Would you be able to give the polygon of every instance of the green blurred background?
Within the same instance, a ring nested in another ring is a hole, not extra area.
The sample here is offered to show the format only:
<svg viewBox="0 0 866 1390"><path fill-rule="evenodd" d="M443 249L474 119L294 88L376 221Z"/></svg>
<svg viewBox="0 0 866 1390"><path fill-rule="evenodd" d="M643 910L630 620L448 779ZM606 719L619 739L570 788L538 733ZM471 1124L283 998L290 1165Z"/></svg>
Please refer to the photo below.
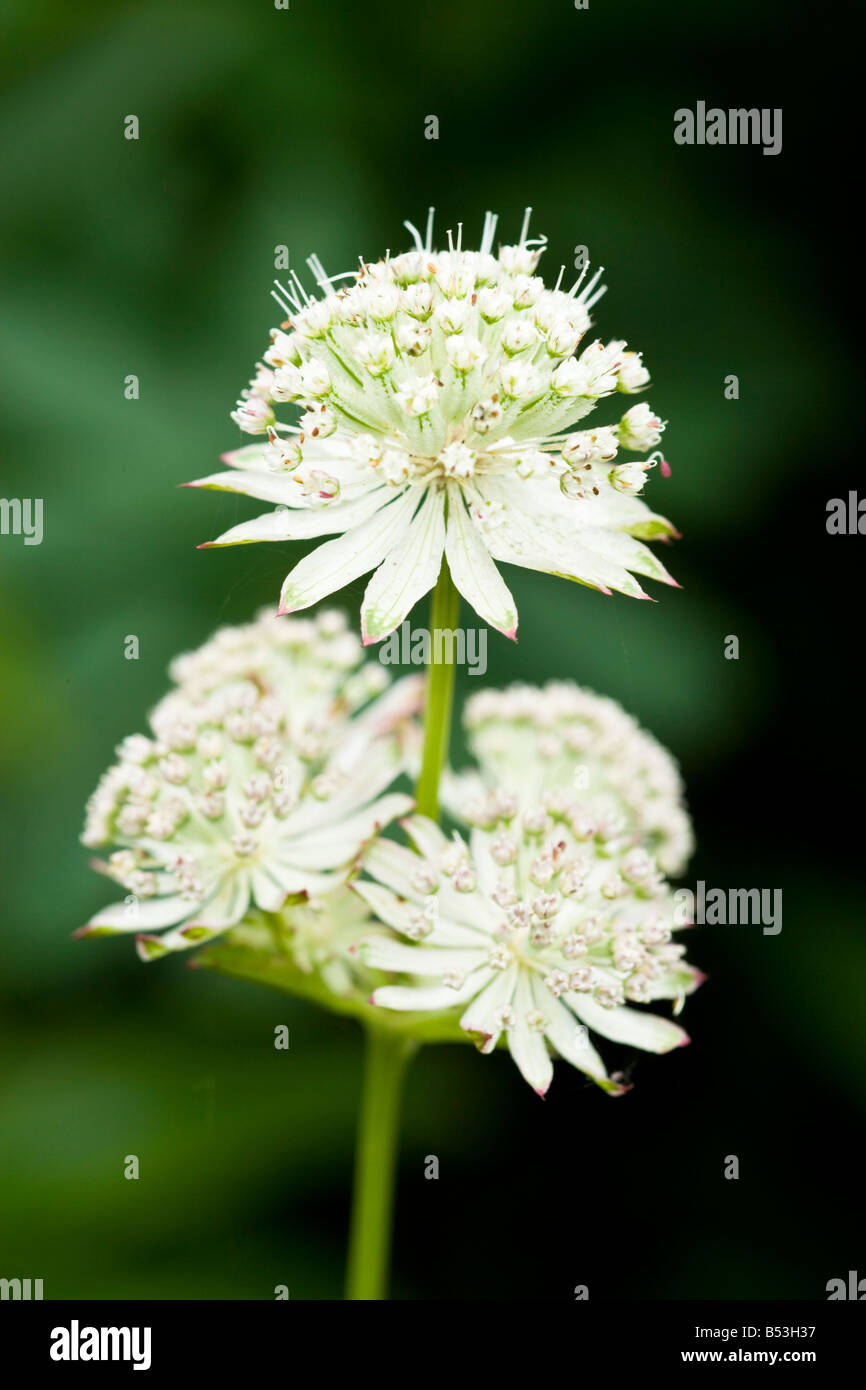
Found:
<svg viewBox="0 0 866 1390"><path fill-rule="evenodd" d="M823 1298L825 1282L866 1260L851 1210L861 1180L866 1061L859 807L848 802L858 771L856 537L827 537L824 505L859 482L839 425L856 382L842 318L858 256L834 168L854 100L852 10L733 0L723 7L596 0L580 12L567 0L339 4L296 0L283 12L267 2L17 4L8 4L2 105L3 311L0 327L4 496L44 498L43 545L0 536L3 821L2 1134L0 1141L0 1276L42 1277L46 1297L269 1298L280 1283L297 1299L340 1296L361 1041L353 1024L173 961L141 966L127 941L72 943L70 935L107 897L77 840L84 802L121 736L141 727L173 655L274 600L297 547L196 552L195 545L262 508L231 496L175 491L242 441L227 416L277 316L268 295L277 243L298 268L314 249L332 272L407 244L402 218L420 223L433 202L441 230L462 220L471 245L490 206L506 239L516 238L525 204L548 239L547 275L585 244L611 287L596 311L599 329L645 351L673 477L653 479L650 498L684 534L667 559L683 586L650 606L511 570L522 621L518 648L491 634L488 682L570 676L619 699L681 759L700 841L689 883L784 889L784 931L765 938L757 927L700 928L689 949L711 978L685 1010L693 1047L664 1059L626 1059L637 1088L614 1103L562 1065L543 1105L503 1054L481 1060L470 1047L428 1050L411 1073L402 1153L393 1296L406 1299L567 1298L583 1283L593 1298ZM673 111L696 103L784 108L784 152L674 145ZM273 1050L275 1024L290 1025L291 1051ZM140 1158L140 1181L123 1180L124 1155ZM740 636L740 661L722 659L727 634ZM123 139L125 115L140 117L140 140ZM740 1156L740 1181L722 1178L728 1154ZM423 1179L427 1154L440 1157L440 1181ZM123 659L126 635L140 637L140 660ZM127 374L140 377L140 400L123 399ZM723 398L727 374L739 375L740 400ZM439 116L440 140L424 140L426 115ZM362 583L340 597L356 614Z"/></svg>

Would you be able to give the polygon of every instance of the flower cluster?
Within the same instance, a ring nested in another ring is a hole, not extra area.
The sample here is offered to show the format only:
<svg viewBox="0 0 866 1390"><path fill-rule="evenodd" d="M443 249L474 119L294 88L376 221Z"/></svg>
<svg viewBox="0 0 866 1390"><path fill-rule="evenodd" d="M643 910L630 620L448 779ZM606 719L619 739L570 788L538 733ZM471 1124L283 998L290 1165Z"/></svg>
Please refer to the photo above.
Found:
<svg viewBox="0 0 866 1390"><path fill-rule="evenodd" d="M605 825L586 826L570 805L551 796L541 803L491 790L483 806L464 807L464 819L475 820L468 840L456 833L450 841L434 823L416 815L405 824L417 853L385 840L370 843L363 864L370 877L353 885L379 918L405 938L401 943L378 935L358 948L366 966L406 974L406 982L384 985L373 994L373 1002L391 1010L461 1010L460 1025L484 1053L492 1051L502 1035L523 1077L542 1096L552 1080L552 1049L611 1093L626 1089L609 1071L588 1038L588 1028L606 1039L661 1053L689 1041L676 1022L630 1006L670 998L678 1008L701 977L682 960L684 948L671 939L675 924L673 897L650 854Z"/></svg>
<svg viewBox="0 0 866 1390"><path fill-rule="evenodd" d="M364 843L388 822L412 806L410 798L387 790L413 755L417 734L413 719L421 698L421 683L412 677L384 691L387 679L380 665L361 666L362 648L338 614L324 613L314 623L262 616L250 626L221 630L197 652L179 658L171 669L177 685L150 714L150 735L132 735L118 747L118 762L104 775L88 805L83 841L90 847L118 846L99 867L126 891L127 898L99 912L80 932L84 935L134 931L143 960L194 945L239 924L251 908L273 914L290 898L316 899L343 883Z"/></svg>
<svg viewBox="0 0 866 1390"><path fill-rule="evenodd" d="M551 289L536 272L545 238L528 239L528 213L518 242L493 252L496 218L488 213L479 251L463 250L461 230L444 251L432 249L432 218L424 238L410 225L415 249L329 278L315 256L309 262L322 296L310 298L297 278L277 296L286 314L232 417L242 430L263 440L223 456L230 469L190 485L228 490L276 504L276 510L232 528L211 545L334 537L296 564L282 587L281 612L297 612L373 570L361 607L364 642L380 641L395 629L437 579L444 555L457 588L483 619L513 638L517 609L495 561L561 575L600 590L647 598L635 575L675 583L644 541L677 533L639 498L651 461L619 460L620 451L646 453L659 443L664 424L646 403L634 404L611 426L574 430L602 398L641 391L650 379L640 356L619 340L585 342L601 272L564 290L562 272ZM297 408L297 419L277 419L284 406Z"/></svg>
<svg viewBox="0 0 866 1390"><path fill-rule="evenodd" d="M481 770L447 778L444 797L457 808L489 787L514 788L539 805L551 797L556 805L566 806L587 832L594 824L607 835L616 833L654 853L665 874L680 874L694 849L691 822L684 805L682 780L670 754L614 701L567 682L551 682L542 688L516 684L504 690L482 691L468 699L463 716L471 751Z"/></svg>
<svg viewBox="0 0 866 1390"><path fill-rule="evenodd" d="M390 821L413 810L412 799L390 789L396 777L417 760L420 683L413 677L389 686L381 664L362 662L362 646L339 615L326 611L313 622L262 615L249 625L219 630L203 647L172 662L173 688L150 714L150 733L126 738L88 805L84 843L115 848L98 867L125 890L126 898L96 914L80 935L135 932L140 958L149 960L229 933L217 967L241 974L252 956L255 976L363 1012L365 999L394 1013L397 1027L426 1036L453 1036L460 1029L488 1053L503 1037L524 1077L543 1095L552 1077L552 1054L562 1056L614 1095L625 1089L590 1043L587 1029L618 1042L661 1052L688 1040L679 1025L634 1006L667 999L679 1006L700 979L674 941L673 897L661 871L681 868L692 842L677 771L666 752L615 704L565 682L480 693L469 700L464 721L478 769L445 779L445 802L468 833L449 838L432 822L417 814L404 821L413 850L380 835Z"/></svg>

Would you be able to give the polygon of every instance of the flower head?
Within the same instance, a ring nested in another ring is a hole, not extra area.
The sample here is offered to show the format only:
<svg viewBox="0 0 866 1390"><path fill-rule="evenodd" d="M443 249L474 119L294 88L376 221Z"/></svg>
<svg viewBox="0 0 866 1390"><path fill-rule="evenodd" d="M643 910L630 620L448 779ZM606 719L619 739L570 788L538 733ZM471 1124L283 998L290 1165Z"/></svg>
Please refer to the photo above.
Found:
<svg viewBox="0 0 866 1390"><path fill-rule="evenodd" d="M119 746L117 763L104 775L89 802L83 840L89 847L117 846L100 868L126 891L126 898L96 914L81 935L135 931L143 960L197 944L238 924L250 908L275 913L290 896L318 896L344 881L366 839L412 804L408 797L386 791L405 766L416 733L411 719L420 701L420 683L410 677L366 703L385 684L384 672L360 666L361 645L336 614L324 614L314 623L262 617L248 626L220 631L198 651L178 659L171 668L178 685L150 713L150 735L132 735Z"/></svg>
<svg viewBox="0 0 866 1390"><path fill-rule="evenodd" d="M649 378L640 357L621 341L584 343L592 308L603 292L599 272L585 285L548 287L536 272L545 238L528 239L528 213L518 242L493 252L496 218L487 214L480 249L471 252L449 233L447 250L433 250L431 217L424 239L410 223L415 249L331 278L314 256L309 262L322 296L310 299L298 280L275 295L286 313L233 417L242 430L263 440L223 456L230 469L190 485L249 494L278 508L221 535L212 545L334 537L298 563L282 585L281 612L301 610L373 570L361 607L364 642L385 638L435 582L445 555L458 589L481 617L511 637L517 628L515 603L497 568L497 561L564 576L603 591L646 597L635 575L673 582L643 540L676 533L637 496L646 471L625 475L611 464L619 449L645 450L663 426L644 406L631 407L620 423L574 434L573 428L604 397L641 390ZM278 422L274 407L296 406L298 418Z"/></svg>
<svg viewBox="0 0 866 1390"><path fill-rule="evenodd" d="M588 832L594 826L602 837L618 833L625 843L643 845L653 853L665 874L680 874L693 851L693 835L678 767L666 749L615 702L569 682L551 682L543 687L515 684L503 690L485 690L469 698L463 715L470 748L481 770L447 776L443 789L444 802L458 814L462 806L483 806L489 786L509 789L528 797L535 804L567 809Z"/></svg>
<svg viewBox="0 0 866 1390"><path fill-rule="evenodd" d="M475 819L469 838L448 839L433 822L416 815L405 826L419 854L382 839L365 851L364 864L371 878L352 885L379 918L407 939L403 942L375 936L358 948L367 966L410 976L409 982L385 985L374 992L374 1003L390 1010L461 1010L459 1024L485 1054L503 1037L523 1077L543 1096L552 1078L551 1050L582 1071L607 1091L619 1094L625 1087L609 1073L586 1032L649 1051L664 1052L689 1041L676 1022L632 1006L670 998L678 1007L699 982L699 974L683 960L683 947L673 942L674 898L649 851L632 844L616 829L586 825L570 805L552 806L491 789L483 807L464 812Z"/></svg>

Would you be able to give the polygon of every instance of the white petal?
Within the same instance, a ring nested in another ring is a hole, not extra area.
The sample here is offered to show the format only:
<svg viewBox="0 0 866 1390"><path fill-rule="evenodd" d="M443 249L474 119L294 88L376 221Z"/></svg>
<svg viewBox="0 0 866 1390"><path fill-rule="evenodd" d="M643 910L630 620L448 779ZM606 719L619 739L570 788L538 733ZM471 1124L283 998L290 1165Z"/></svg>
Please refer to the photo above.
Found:
<svg viewBox="0 0 866 1390"><path fill-rule="evenodd" d="M561 1001L550 994L542 984L536 992L543 991L543 1010L549 1021L545 1034L561 1057L589 1076L605 1089L615 1093L620 1092L623 1088L608 1079L605 1066L601 1058L589 1041L585 1026L579 1024L575 1016Z"/></svg>
<svg viewBox="0 0 866 1390"><path fill-rule="evenodd" d="M553 512L547 513L532 508L531 482L490 477L477 485L478 495L506 508L490 526L483 530L490 553L501 561L571 579L606 592L616 590L633 597L642 597L642 587L623 566L595 552L583 543L583 531L577 526L569 534L565 522Z"/></svg>
<svg viewBox="0 0 866 1390"><path fill-rule="evenodd" d="M514 1006L517 1016L515 1024L509 1029L507 1034L509 1051L525 1080L542 1096L546 1093L553 1076L553 1066L542 1032L530 1028L525 1020L525 1015L536 1007L530 983L525 971L520 971L515 989Z"/></svg>
<svg viewBox="0 0 866 1390"><path fill-rule="evenodd" d="M374 1004L401 1011L449 1009L465 1003L489 982L494 972L490 967L473 972L459 990L443 985L424 987L402 986L383 986L376 990L372 997Z"/></svg>
<svg viewBox="0 0 866 1390"><path fill-rule="evenodd" d="M441 879L437 897L440 915L445 918L482 931L489 935L495 933L502 923L502 912L478 889L468 892L458 892L448 879Z"/></svg>
<svg viewBox="0 0 866 1390"><path fill-rule="evenodd" d="M118 933L157 929L175 924L190 916L195 909L195 904L175 894L167 896L141 899L130 903L121 902L110 905L96 913L81 931L82 936L89 934L92 929L110 929Z"/></svg>
<svg viewBox="0 0 866 1390"><path fill-rule="evenodd" d="M291 846L278 857L270 856L268 862L268 871L275 880L281 884L286 895L305 894L309 896L318 896L331 891L340 880L338 875L326 872L317 873L294 864L290 860Z"/></svg>
<svg viewBox="0 0 866 1390"><path fill-rule="evenodd" d="M297 501L297 485L292 486L291 475L264 474L242 470L213 474L182 485L191 488L226 491L245 495L276 504L289 504Z"/></svg>
<svg viewBox="0 0 866 1390"><path fill-rule="evenodd" d="M307 607L377 567L391 548L399 542L408 525L417 502L417 492L413 489L404 492L358 527L333 540L326 542L299 562L285 579L281 595L280 613L293 612Z"/></svg>
<svg viewBox="0 0 866 1390"><path fill-rule="evenodd" d="M312 833L295 837L286 849L293 862L307 869L331 869L349 864L360 852L365 842L391 821L410 810L414 802L404 794L394 793L383 797L351 816Z"/></svg>
<svg viewBox="0 0 866 1390"><path fill-rule="evenodd" d="M405 821L404 828L421 855L438 865L439 858L449 847L451 843L434 821L424 815L416 814Z"/></svg>
<svg viewBox="0 0 866 1390"><path fill-rule="evenodd" d="M270 442L266 441L246 446L224 453L220 457L220 461L235 469L259 472L266 472L273 476L273 469L269 466L273 457L273 452Z"/></svg>
<svg viewBox="0 0 866 1390"><path fill-rule="evenodd" d="M574 580L607 593L617 590L637 597L644 591L623 567L606 561L574 539L568 547L560 546L543 520L528 514L518 515L513 512L488 532L487 540L491 555L503 562Z"/></svg>
<svg viewBox="0 0 866 1390"><path fill-rule="evenodd" d="M188 926L223 927L234 925L241 920L248 908L250 899L250 874L246 871L235 871L222 884L215 895L197 909Z"/></svg>
<svg viewBox="0 0 866 1390"><path fill-rule="evenodd" d="M647 1051L662 1053L686 1044L690 1041L684 1030L672 1021L650 1013L645 1013L623 1006L608 1010L586 996L571 993L568 997L569 1007L594 1031L613 1041L637 1047Z"/></svg>
<svg viewBox="0 0 866 1390"><path fill-rule="evenodd" d="M148 963L166 954L194 948L218 936L230 928L230 924L214 927L188 924L176 928L159 936L140 934L136 942L137 954L142 961Z"/></svg>
<svg viewBox="0 0 866 1390"><path fill-rule="evenodd" d="M676 583L653 551L647 546L624 531L585 529L580 534L581 542L585 542L589 548L635 573L650 577L672 586Z"/></svg>
<svg viewBox="0 0 866 1390"><path fill-rule="evenodd" d="M448 483L449 506L445 550L446 558L455 586L480 617L510 638L515 638L517 624L517 610L512 596L498 571L479 528L471 519L467 511L462 488L458 484Z"/></svg>
<svg viewBox="0 0 866 1390"><path fill-rule="evenodd" d="M278 874L272 871L269 866L263 866L259 865L253 869L251 877L252 895L257 906L266 912L275 912L281 907L287 895Z"/></svg>
<svg viewBox="0 0 866 1390"><path fill-rule="evenodd" d="M408 934L421 909L420 903L413 903L400 898L378 883L373 883L366 880L355 880L350 886L370 907L379 920L403 934ZM483 948L487 953L490 944L487 935L470 928L438 918L430 923L430 932L424 939L424 945L439 947ZM391 842L379 840L374 843L380 846Z"/></svg>
<svg viewBox="0 0 866 1390"><path fill-rule="evenodd" d="M478 1035L484 1040L480 1050L486 1054L494 1050L502 1029L497 1027L494 1016L497 1009L512 1002L519 971L519 966L515 962L507 970L494 972L494 977L484 990L476 996L460 1019L460 1025L466 1032Z"/></svg>
<svg viewBox="0 0 866 1390"><path fill-rule="evenodd" d="M445 542L444 495L440 489L429 488L420 508L400 541L389 550L367 587L362 606L362 637L365 645L385 638L399 625L415 605L435 584L439 574Z"/></svg>
<svg viewBox="0 0 866 1390"><path fill-rule="evenodd" d="M331 796L318 801L308 796L303 798L294 811L282 821L281 828L284 836L304 835L344 820L363 808L394 782L395 778L402 769L402 760L398 741L383 739L372 745L366 741L366 770L363 763L345 766L346 780ZM337 756L323 769L326 776L333 769L338 773L343 770L343 759L349 749L344 746L337 749ZM398 815L412 809L414 802L405 796Z"/></svg>
<svg viewBox="0 0 866 1390"><path fill-rule="evenodd" d="M467 975L482 965L487 957L487 950L455 949L410 945L385 937L376 937L361 942L358 949L365 964L372 968L422 976L440 976L451 970Z"/></svg>
<svg viewBox="0 0 866 1390"><path fill-rule="evenodd" d="M377 839L366 848L364 855L364 864L371 874L401 897L409 900L419 906L423 903L425 895L417 891L412 885L412 879L422 862L417 855L408 849L389 840Z"/></svg>
<svg viewBox="0 0 866 1390"><path fill-rule="evenodd" d="M341 533L364 522L382 506L386 499L385 489L377 488L351 501L343 503L337 502L315 509L302 509L295 507L269 512L233 527L200 548L211 548L263 541L285 541L309 539L324 535Z"/></svg>

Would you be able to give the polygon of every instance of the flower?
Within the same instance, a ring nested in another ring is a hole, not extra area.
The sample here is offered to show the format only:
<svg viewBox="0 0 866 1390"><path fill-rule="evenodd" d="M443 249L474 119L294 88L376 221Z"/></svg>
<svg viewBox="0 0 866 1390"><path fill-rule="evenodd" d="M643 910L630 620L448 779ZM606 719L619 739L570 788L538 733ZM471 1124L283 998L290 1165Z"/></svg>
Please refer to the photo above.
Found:
<svg viewBox="0 0 866 1390"><path fill-rule="evenodd" d="M603 835L618 831L631 843L642 845L655 854L662 870L671 876L681 873L693 852L694 840L678 767L667 750L615 702L569 682L551 682L542 687L514 684L504 690L485 690L468 698L463 715L470 748L481 770L446 776L442 791L444 805L457 812L461 805L484 799L490 786L507 788L528 796L533 803L569 807L587 831L595 824Z"/></svg>
<svg viewBox="0 0 866 1390"><path fill-rule="evenodd" d="M198 651L177 659L171 667L177 685L150 714L151 736L132 735L118 747L118 762L103 776L88 805L83 841L89 847L118 846L98 867L126 890L127 898L97 913L79 935L136 931L139 955L146 960L205 941L240 923L250 908L275 913L290 896L317 897L343 882L367 838L413 805L410 798L386 790L407 764L417 737L412 718L421 701L421 681L411 677L382 692L387 678L381 667L361 666L361 647L338 614L324 613L314 623L261 616L246 627L222 629Z"/></svg>
<svg viewBox="0 0 866 1390"><path fill-rule="evenodd" d="M372 1002L389 1010L462 1010L458 1023L484 1054L492 1051L503 1034L520 1074L543 1096L552 1080L552 1050L614 1095L628 1088L610 1074L587 1036L588 1029L609 1040L660 1053L689 1042L687 1034L671 1020L629 1005L671 998L677 1010L702 977L682 959L684 948L670 940L676 925L673 896L650 853L614 829L585 825L570 805L548 806L492 789L475 817L468 841L456 833L450 842L434 822L417 815L403 823L419 854L385 839L372 842L365 851L362 862L370 877L352 883L380 920L407 938L402 942L376 936L362 943L358 951L367 966L410 976L407 982L378 987Z"/></svg>
<svg viewBox="0 0 866 1390"><path fill-rule="evenodd" d="M624 447L636 451L646 451L659 443L664 426L662 422L652 411L648 403L643 402L634 406L622 417L617 431L620 444Z"/></svg>
<svg viewBox="0 0 866 1390"><path fill-rule="evenodd" d="M513 638L518 620L515 603L497 568L497 561L564 576L598 590L648 598L635 575L675 583L643 541L676 534L671 524L636 497L646 466L625 474L608 466L620 447L642 451L662 427L646 406L633 407L618 424L569 434L604 396L641 390L649 378L640 357L619 340L581 345L599 296L601 270L582 288L583 275L566 291L535 274L545 238L528 239L528 211L518 243L493 251L496 218L487 213L479 251L462 250L462 228L441 252L432 247L432 214L424 237L408 222L416 248L340 276L327 276L316 256L308 259L322 296L310 299L297 277L274 295L288 316L278 328L233 416L240 428L263 439L223 456L230 469L187 485L242 493L277 506L275 510L235 526L209 544L214 546L333 537L296 564L281 587L280 612L296 612L373 570L361 607L364 643L386 638L437 580L444 554L459 592L486 622ZM273 406L296 405L300 418L278 423Z"/></svg>

